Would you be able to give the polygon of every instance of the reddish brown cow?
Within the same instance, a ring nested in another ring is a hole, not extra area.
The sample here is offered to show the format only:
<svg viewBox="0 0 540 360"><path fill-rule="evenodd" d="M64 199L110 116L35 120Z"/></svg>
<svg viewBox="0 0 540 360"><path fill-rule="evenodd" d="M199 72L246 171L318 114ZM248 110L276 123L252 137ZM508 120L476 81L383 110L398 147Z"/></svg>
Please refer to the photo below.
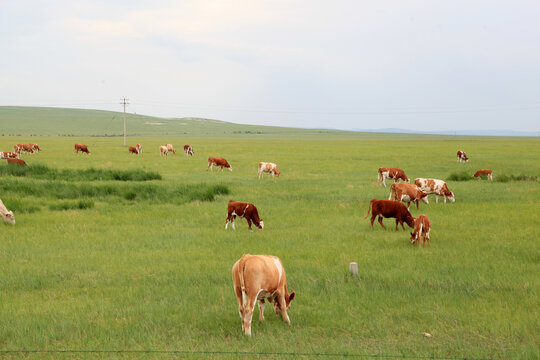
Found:
<svg viewBox="0 0 540 360"><path fill-rule="evenodd" d="M79 152L80 151L89 155L90 155L90 151L88 149L86 145L82 144L75 144L74 148L75 148L74 152L78 154Z"/></svg>
<svg viewBox="0 0 540 360"><path fill-rule="evenodd" d="M402 169L396 168L390 168L382 167L378 169L378 178L379 184L382 183L386 187L385 179L387 178L392 179L396 182L401 179L405 182L409 183L409 178L407 177Z"/></svg>
<svg viewBox="0 0 540 360"><path fill-rule="evenodd" d="M194 154L194 152L192 146L188 144L187 144L185 145L184 146L184 152L186 156L193 156Z"/></svg>
<svg viewBox="0 0 540 360"><path fill-rule="evenodd" d="M13 152L5 151L4 152L0 152L0 159L14 158L18 158L18 154Z"/></svg>
<svg viewBox="0 0 540 360"><path fill-rule="evenodd" d="M396 232L398 229L398 221L404 230L403 222L407 223L409 227L414 228L414 219L409 211L405 206L405 205L399 202L390 200L384 200L372 199L369 205L368 212L365 217L366 219L369 215L371 209L372 214L371 221L372 229L374 220L378 215L378 220L381 226L385 228L383 224L383 218L390 218L392 217L396 219Z"/></svg>
<svg viewBox="0 0 540 360"><path fill-rule="evenodd" d="M287 311L290 307L291 302L295 297L295 293L288 293L285 270L279 258L271 255L253 255L245 254L233 265L232 272L233 282L238 304L238 308L242 323L242 329L245 335L251 336L251 325L255 304L259 299L259 320L264 321L264 314L265 298L273 304L276 315L280 314L283 320L290 326L290 321Z"/></svg>
<svg viewBox="0 0 540 360"><path fill-rule="evenodd" d="M232 167L229 164L226 159L219 157L209 157L208 160L208 165L207 170L210 168L213 172L213 166L219 166L222 172L224 167L229 169L229 171L232 171Z"/></svg>
<svg viewBox="0 0 540 360"><path fill-rule="evenodd" d="M469 159L468 158L465 152L461 151L457 151L457 160L460 162L468 162Z"/></svg>
<svg viewBox="0 0 540 360"><path fill-rule="evenodd" d="M39 144L31 143L29 144L28 144L34 151L39 152L41 151L40 147L37 145Z"/></svg>
<svg viewBox="0 0 540 360"><path fill-rule="evenodd" d="M423 239L423 247L425 247L426 239L429 246L430 244L429 234L431 227L431 223L429 219L426 215L421 214L416 218L414 220L414 230L411 234L411 241L413 244L418 241L418 247L420 247L420 237L424 238Z"/></svg>
<svg viewBox="0 0 540 360"><path fill-rule="evenodd" d="M490 169L481 169L477 171L476 171L473 177L477 178L482 176L485 175L486 175L488 180L492 180L492 175L493 171Z"/></svg>
<svg viewBox="0 0 540 360"><path fill-rule="evenodd" d="M9 158L7 159L6 159L8 164L13 164L23 166L27 166L26 162L24 160L15 158Z"/></svg>
<svg viewBox="0 0 540 360"><path fill-rule="evenodd" d="M249 229L252 232L252 221L255 226L261 230L263 230L264 226L263 219L260 219L257 208L253 204L245 202L229 200L228 204L228 215L226 221L225 229L229 228L228 227L229 221L231 221L233 230L235 230L235 224L236 216L242 217L246 219L248 223Z"/></svg>
<svg viewBox="0 0 540 360"><path fill-rule="evenodd" d="M420 190L416 185L412 184L401 184L393 183L391 186L391 191L389 199L390 200L407 202L408 203L407 207L409 210L411 202L415 202L418 210L420 200L429 205L428 194Z"/></svg>
<svg viewBox="0 0 540 360"><path fill-rule="evenodd" d="M34 153L34 150L31 145L27 144L17 144L16 147L18 148L18 152L20 155L21 151L23 151L32 154ZM15 147L14 148L15 150Z"/></svg>
<svg viewBox="0 0 540 360"><path fill-rule="evenodd" d="M130 146L129 149L129 154L133 154L131 153L138 155L139 153L138 149L135 147Z"/></svg>

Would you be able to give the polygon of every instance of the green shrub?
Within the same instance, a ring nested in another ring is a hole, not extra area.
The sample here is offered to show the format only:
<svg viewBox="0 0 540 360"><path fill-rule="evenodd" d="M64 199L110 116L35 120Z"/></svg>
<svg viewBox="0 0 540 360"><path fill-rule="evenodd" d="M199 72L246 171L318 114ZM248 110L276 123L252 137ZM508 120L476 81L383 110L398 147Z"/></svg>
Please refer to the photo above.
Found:
<svg viewBox="0 0 540 360"><path fill-rule="evenodd" d="M445 180L450 181L469 181L473 179L473 175L465 172L460 172L462 173L453 173Z"/></svg>

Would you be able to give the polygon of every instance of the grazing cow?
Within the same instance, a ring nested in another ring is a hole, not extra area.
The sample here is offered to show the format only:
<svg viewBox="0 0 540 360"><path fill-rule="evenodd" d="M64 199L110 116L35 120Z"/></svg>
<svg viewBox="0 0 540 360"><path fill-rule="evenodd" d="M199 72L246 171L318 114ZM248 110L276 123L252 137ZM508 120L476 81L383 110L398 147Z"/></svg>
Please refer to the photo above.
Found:
<svg viewBox="0 0 540 360"><path fill-rule="evenodd" d="M139 154L139 150L135 147L130 146L129 149L129 154L133 154L132 153L137 155Z"/></svg>
<svg viewBox="0 0 540 360"><path fill-rule="evenodd" d="M17 158L18 158L18 154L13 152L5 151L4 152L0 152L0 159Z"/></svg>
<svg viewBox="0 0 540 360"><path fill-rule="evenodd" d="M259 310L259 321L264 321L264 315L265 299L273 304L276 315L281 314L282 320L290 326L290 321L287 311L290 307L291 301L296 297L294 292L289 294L287 288L285 270L279 258L271 255L253 255L245 254L233 265L232 272L233 282L238 304L239 313L242 323L242 329L245 335L251 336L251 325L255 304L259 300L258 304Z"/></svg>
<svg viewBox="0 0 540 360"><path fill-rule="evenodd" d="M398 221L404 230L403 222L407 223L409 227L414 228L414 219L408 209L400 202L389 200L385 200L371 199L368 209L368 212L365 217L366 218L368 217L371 209L372 214L371 221L371 227L373 228L374 219L378 216L378 220L381 226L385 228L383 224L383 218L390 218L392 217L396 219L396 232L398 229Z"/></svg>
<svg viewBox="0 0 540 360"><path fill-rule="evenodd" d="M172 154L176 154L176 150L174 148L172 144L167 144L164 146L166 146L168 151L174 153Z"/></svg>
<svg viewBox="0 0 540 360"><path fill-rule="evenodd" d="M393 183L391 186L391 191L389 200L408 202L407 209L411 208L410 207L410 203L415 202L418 210L419 204L419 200L423 201L425 204L429 204L428 198L428 194L418 189L417 185L411 184L403 184Z"/></svg>
<svg viewBox="0 0 540 360"><path fill-rule="evenodd" d="M17 147L16 153L17 151L20 155L22 151L32 154L34 153L34 150L31 145L27 144L18 144L13 148L16 149Z"/></svg>
<svg viewBox="0 0 540 360"><path fill-rule="evenodd" d="M13 150L13 152L19 155L21 154L22 146L21 146L17 144L18 145L14 145Z"/></svg>
<svg viewBox="0 0 540 360"><path fill-rule="evenodd" d="M278 169L276 164L268 162L259 162L258 175L259 179L260 179L264 171L272 175L272 177L276 176L279 177L280 173Z"/></svg>
<svg viewBox="0 0 540 360"><path fill-rule="evenodd" d="M396 182L401 179L405 182L409 183L409 179L405 174L403 170L398 168L388 168L382 167L378 169L378 178L379 184L382 183L386 187L385 179L387 178L392 179Z"/></svg>
<svg viewBox="0 0 540 360"><path fill-rule="evenodd" d="M31 146L32 150L37 151L35 152L40 152L41 150L39 146L37 145L39 144L31 143L27 145Z"/></svg>
<svg viewBox="0 0 540 360"><path fill-rule="evenodd" d="M160 146L160 155L165 156L169 155L168 154L168 151L167 146L162 146L164 145Z"/></svg>
<svg viewBox="0 0 540 360"><path fill-rule="evenodd" d="M185 145L184 146L184 152L186 156L193 156L194 154L194 152L192 146L188 144L187 144Z"/></svg>
<svg viewBox="0 0 540 360"><path fill-rule="evenodd" d="M138 152L138 154L142 153L142 145L140 144L136 144L136 148Z"/></svg>
<svg viewBox="0 0 540 360"><path fill-rule="evenodd" d="M75 148L74 152L78 154L79 152L80 151L89 155L90 155L90 151L88 149L86 145L82 144L75 144L74 148Z"/></svg>
<svg viewBox="0 0 540 360"><path fill-rule="evenodd" d="M8 210L7 209L1 199L0 200L0 215L5 223L11 224L15 224L16 223L13 212Z"/></svg>
<svg viewBox="0 0 540 360"><path fill-rule="evenodd" d="M418 247L420 247L420 237L424 238L423 239L423 246L425 248L426 238L429 246L430 244L429 234L431 227L431 223L429 219L426 215L421 214L416 218L414 220L414 230L411 234L411 243L418 242Z"/></svg>
<svg viewBox="0 0 540 360"><path fill-rule="evenodd" d="M226 159L219 157L209 157L208 160L208 164L207 171L210 167L211 171L213 171L213 166L219 166L222 172L224 167L229 169L229 171L232 171L232 166L230 166Z"/></svg>
<svg viewBox="0 0 540 360"><path fill-rule="evenodd" d="M24 160L16 158L8 158L6 159L8 164L12 164L22 166L27 166L26 162Z"/></svg>
<svg viewBox="0 0 540 360"><path fill-rule="evenodd" d="M481 169L477 171L476 171L473 177L477 178L482 176L483 175L487 175L487 179L490 180L492 180L492 175L493 171L490 169Z"/></svg>
<svg viewBox="0 0 540 360"><path fill-rule="evenodd" d="M246 219L248 223L249 229L252 232L252 226L251 228L252 221L255 226L263 231L264 227L263 219L260 219L257 208L253 204L245 202L236 201L230 200L228 203L228 215L226 221L225 229L229 228L228 227L229 221L231 221L233 230L235 230L235 224L236 216L242 217Z"/></svg>
<svg viewBox="0 0 540 360"><path fill-rule="evenodd" d="M468 162L469 159L468 158L465 152L464 152L460 150L458 151L457 152L457 160L460 162Z"/></svg>
<svg viewBox="0 0 540 360"><path fill-rule="evenodd" d="M438 204L438 197L443 195L444 199L445 204L447 199L451 202L455 202L455 198L453 193L449 189L444 181L436 179L417 178L415 181L415 185L421 190L429 194L435 194L436 202Z"/></svg>

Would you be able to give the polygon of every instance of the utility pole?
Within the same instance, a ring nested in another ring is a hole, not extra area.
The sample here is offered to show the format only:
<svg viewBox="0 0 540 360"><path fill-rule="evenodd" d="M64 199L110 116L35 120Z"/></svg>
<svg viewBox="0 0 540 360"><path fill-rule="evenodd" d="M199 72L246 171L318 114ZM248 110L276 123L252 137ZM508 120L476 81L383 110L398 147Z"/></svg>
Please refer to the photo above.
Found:
<svg viewBox="0 0 540 360"><path fill-rule="evenodd" d="M129 100L124 97L124 98L120 100L123 101L119 104L123 104L124 114L123 112L124 128L124 133L123 131L124 137L124 144L122 145L126 146L126 105L130 103L126 102Z"/></svg>

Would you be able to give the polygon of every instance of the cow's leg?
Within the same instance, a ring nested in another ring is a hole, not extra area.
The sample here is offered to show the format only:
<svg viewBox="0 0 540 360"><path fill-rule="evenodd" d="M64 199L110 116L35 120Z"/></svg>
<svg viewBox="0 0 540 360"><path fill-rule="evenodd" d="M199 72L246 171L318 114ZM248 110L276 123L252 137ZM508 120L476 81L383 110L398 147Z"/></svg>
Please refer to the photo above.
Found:
<svg viewBox="0 0 540 360"><path fill-rule="evenodd" d="M266 300L262 299L258 301L259 313L259 320L260 322L264 321L264 315L265 301Z"/></svg>
<svg viewBox="0 0 540 360"><path fill-rule="evenodd" d="M232 227L234 231L235 229L235 224L236 218L236 214L233 214L232 219Z"/></svg>
<svg viewBox="0 0 540 360"><path fill-rule="evenodd" d="M371 221L371 226L373 230L373 226L374 220L376 216L375 214L372 214Z"/></svg>
<svg viewBox="0 0 540 360"><path fill-rule="evenodd" d="M416 202L417 210L419 209L419 200L417 199L414 201Z"/></svg>
<svg viewBox="0 0 540 360"><path fill-rule="evenodd" d="M446 196L442 196L444 197L444 203L446 204L447 197Z"/></svg>
<svg viewBox="0 0 540 360"><path fill-rule="evenodd" d="M386 187L386 183L385 182L386 177L383 173L382 177L382 181L384 186Z"/></svg>
<svg viewBox="0 0 540 360"><path fill-rule="evenodd" d="M244 334L250 336L251 336L251 325L253 313L254 312L255 302L257 301L257 297L256 294L252 294L252 296L248 296L248 298L245 304L243 315L243 326Z"/></svg>
<svg viewBox="0 0 540 360"><path fill-rule="evenodd" d="M226 222L225 229L227 230L229 222L231 219L231 213L228 213L226 220Z"/></svg>
<svg viewBox="0 0 540 360"><path fill-rule="evenodd" d="M430 247L430 243L429 232L428 230L425 234L424 240L424 244L427 238L427 242Z"/></svg>
<svg viewBox="0 0 540 360"><path fill-rule="evenodd" d="M258 177L260 180L262 176L262 172L260 169L258 172Z"/></svg>
<svg viewBox="0 0 540 360"><path fill-rule="evenodd" d="M248 221L248 226L250 231L254 231L252 229L252 223L251 219L250 219L246 217L247 223Z"/></svg>
<svg viewBox="0 0 540 360"><path fill-rule="evenodd" d="M237 299L238 305L238 309L242 324L242 331L244 331L243 315L244 311L243 300L243 294L240 287L236 287L235 285L235 291Z"/></svg>
<svg viewBox="0 0 540 360"><path fill-rule="evenodd" d="M439 195L435 194L436 202L437 203L438 203L438 199Z"/></svg>
<svg viewBox="0 0 540 360"><path fill-rule="evenodd" d="M287 313L286 308L286 303L283 295L281 294L279 294L276 300L278 301L281 310L281 314L283 321L285 321L289 326L290 324L290 320Z"/></svg>
<svg viewBox="0 0 540 360"><path fill-rule="evenodd" d="M383 220L382 216L379 215L378 218L378 220L380 224L383 228L384 230L385 228L383 224Z"/></svg>

